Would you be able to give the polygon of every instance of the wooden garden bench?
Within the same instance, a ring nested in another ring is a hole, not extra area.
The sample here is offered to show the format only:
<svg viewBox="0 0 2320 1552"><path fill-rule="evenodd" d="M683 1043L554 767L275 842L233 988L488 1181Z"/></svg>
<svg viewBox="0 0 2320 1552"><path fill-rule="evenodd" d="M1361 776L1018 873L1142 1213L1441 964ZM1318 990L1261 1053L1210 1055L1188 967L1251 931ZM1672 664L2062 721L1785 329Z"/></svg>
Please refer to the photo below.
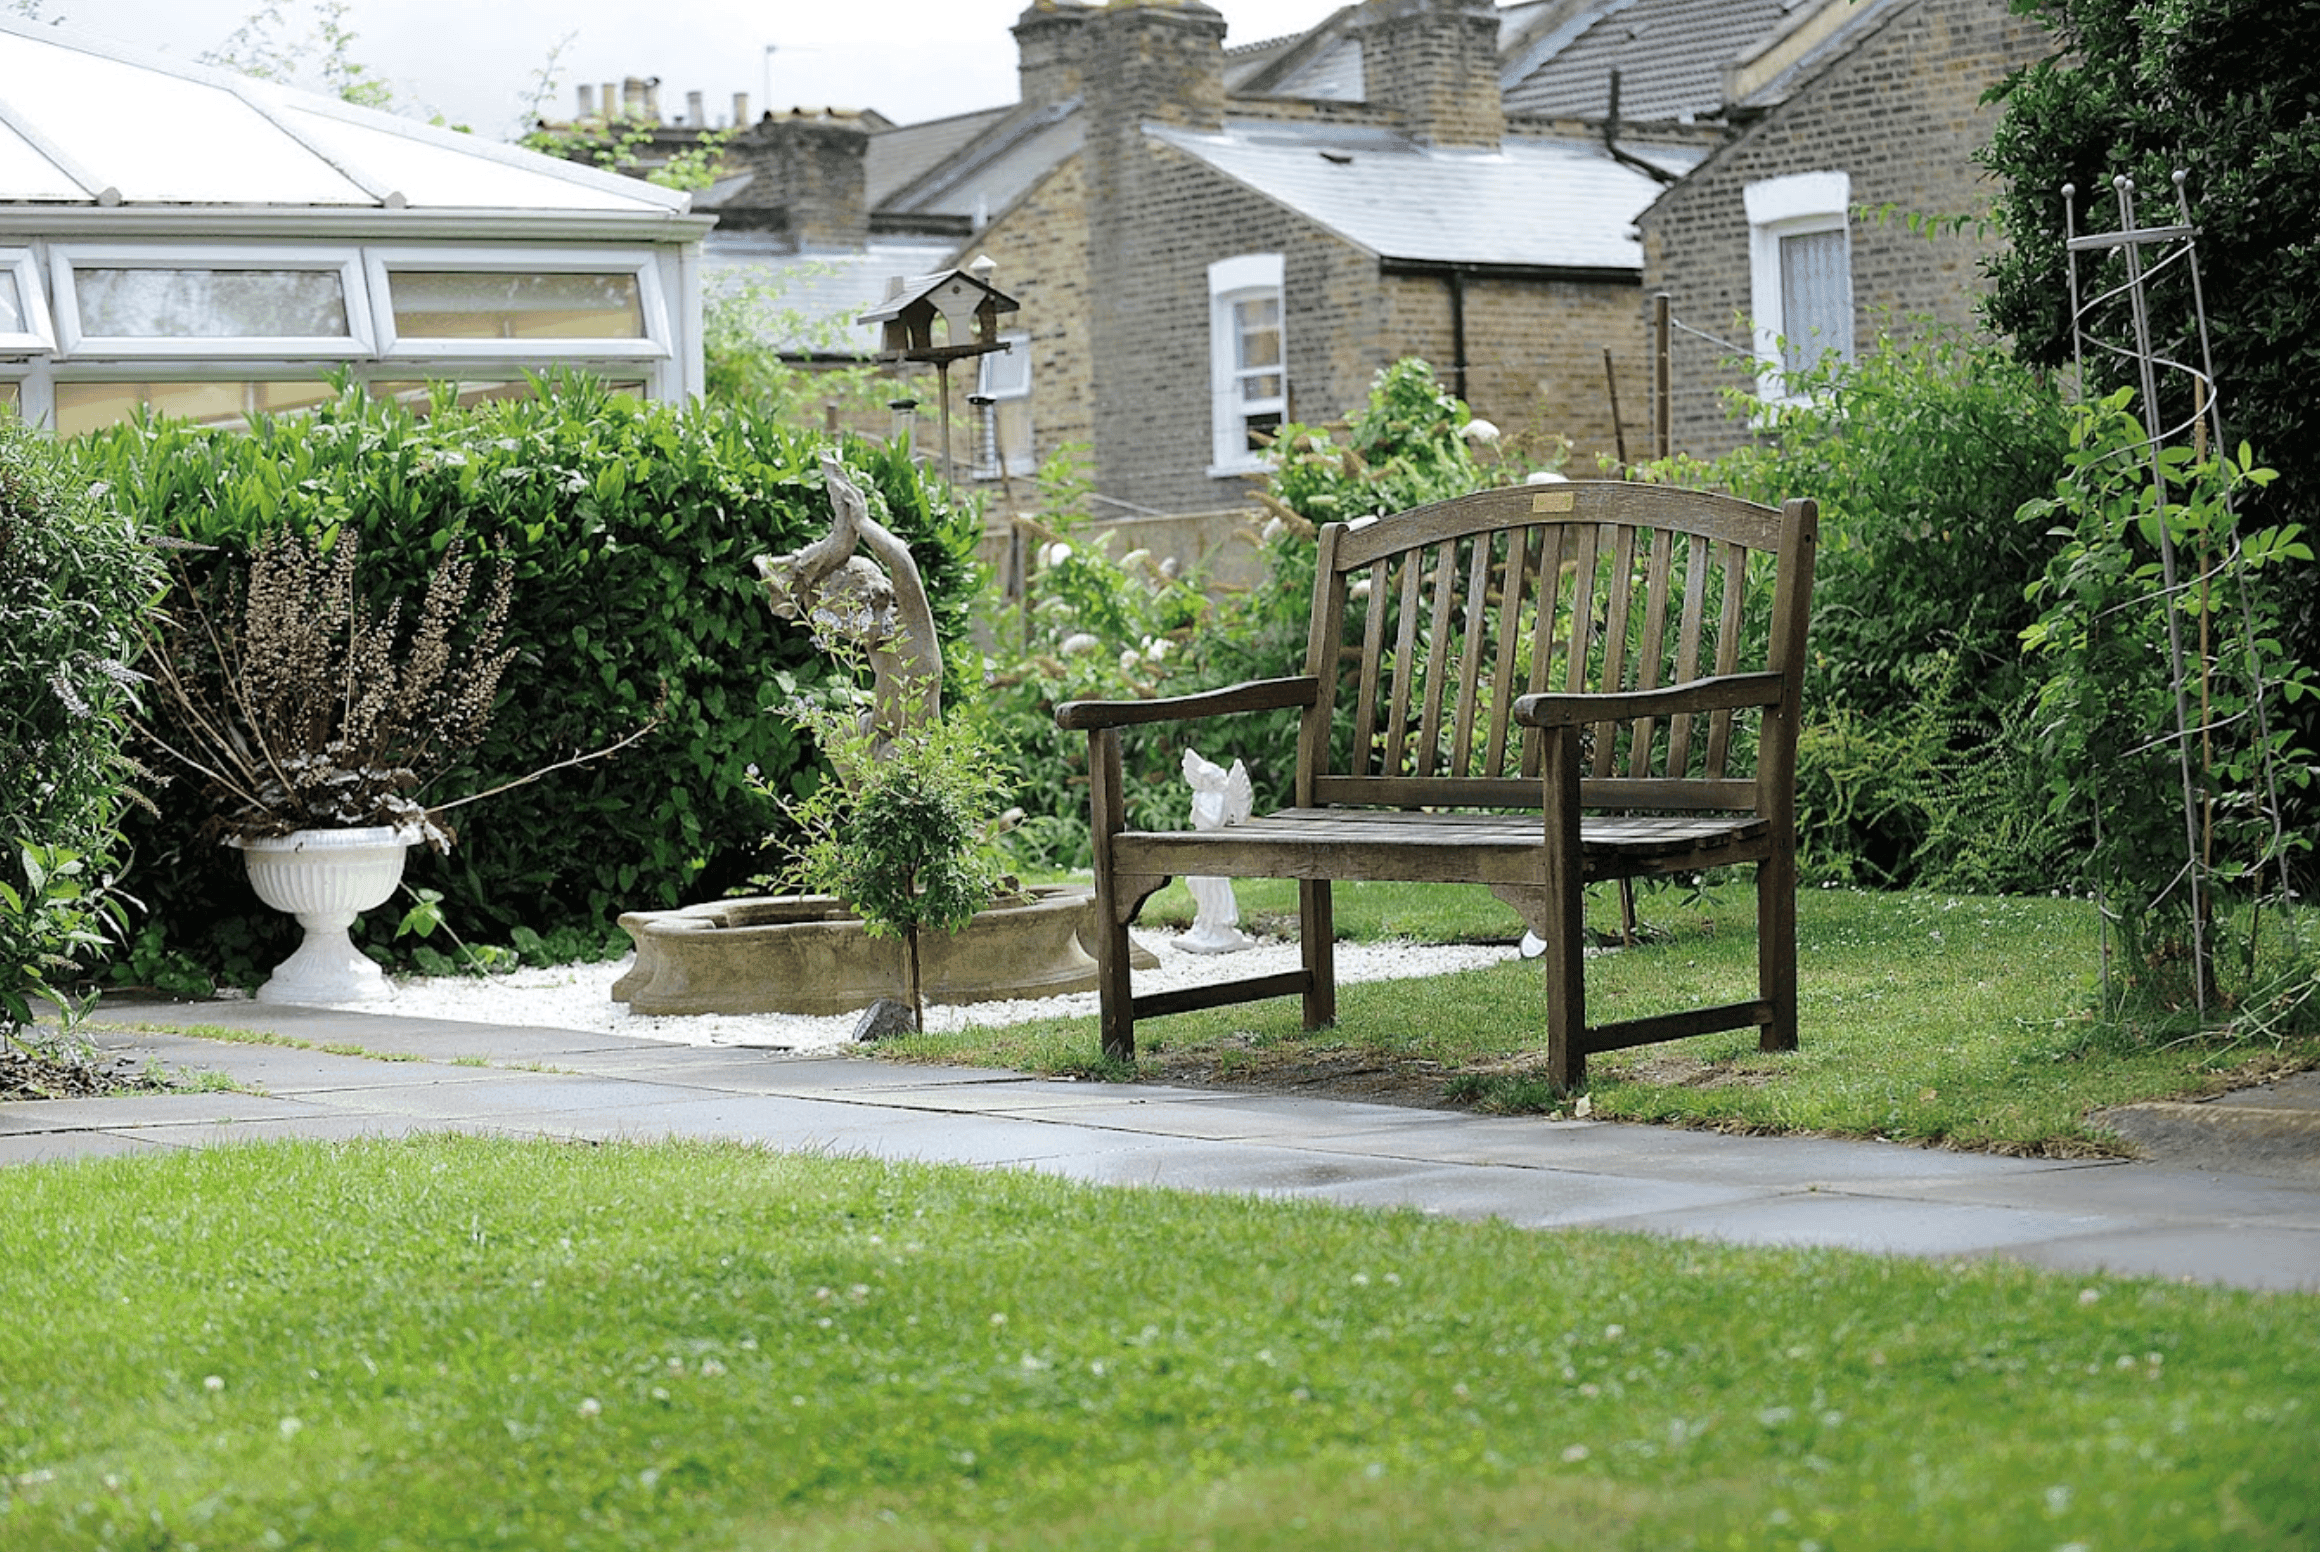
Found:
<svg viewBox="0 0 2320 1552"><path fill-rule="evenodd" d="M1168 699L1060 704L1058 725L1088 733L1103 1049L1131 1058L1136 1019L1277 996L1300 995L1307 1029L1334 1022L1333 880L1477 882L1510 904L1544 943L1550 1081L1566 1089L1581 1082L1588 1054L1754 1025L1766 1051L1796 1048L1794 774L1799 698L1817 531L1816 504L1798 499L1777 510L1714 494L1596 480L1492 490L1385 517L1321 528L1306 673ZM1754 1000L1590 1026L1585 1019L1583 884L1752 862L1757 866L1758 986ZM1293 806L1222 830L1156 832L1126 828L1120 736L1129 727L1293 706L1302 710ZM1139 997L1131 989L1127 928L1145 899L1175 875L1298 879L1302 968L1295 971Z"/></svg>

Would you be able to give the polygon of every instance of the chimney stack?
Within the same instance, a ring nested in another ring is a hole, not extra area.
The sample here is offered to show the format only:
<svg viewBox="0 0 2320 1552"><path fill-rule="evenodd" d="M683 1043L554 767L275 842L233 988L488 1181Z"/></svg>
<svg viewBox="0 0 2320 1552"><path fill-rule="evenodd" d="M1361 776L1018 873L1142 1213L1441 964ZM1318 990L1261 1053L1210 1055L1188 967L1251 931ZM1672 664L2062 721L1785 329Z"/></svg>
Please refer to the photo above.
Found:
<svg viewBox="0 0 2320 1552"><path fill-rule="evenodd" d="M1497 150L1506 123L1498 80L1497 17L1492 0L1371 0L1358 20L1368 101L1395 114L1406 132L1420 144Z"/></svg>
<svg viewBox="0 0 2320 1552"><path fill-rule="evenodd" d="M738 130L745 130L750 125L750 97L746 92L735 92L732 98L732 127Z"/></svg>
<svg viewBox="0 0 2320 1552"><path fill-rule="evenodd" d="M1025 105L1042 106L1066 100L1081 90L1081 51L1084 41L1083 28L1091 13L1091 7L1072 0L1034 0L1011 29L1019 51L1019 99Z"/></svg>
<svg viewBox="0 0 2320 1552"><path fill-rule="evenodd" d="M696 130L706 129L707 125L705 110L704 93L697 91L687 91L685 121L687 126Z"/></svg>
<svg viewBox="0 0 2320 1552"><path fill-rule="evenodd" d="M722 223L729 228L767 228L787 236L793 248L857 249L867 241L869 228L865 170L869 132L858 117L792 115L764 120L736 135L725 147L726 166L753 174L744 209L729 205L719 212Z"/></svg>
<svg viewBox="0 0 2320 1552"><path fill-rule="evenodd" d="M577 86L577 119L584 120L593 118L596 112L595 101L595 87L589 84L583 83Z"/></svg>
<svg viewBox="0 0 2320 1552"><path fill-rule="evenodd" d="M646 83L642 78L631 76L623 79L621 90L621 112L624 119L642 119L646 110Z"/></svg>

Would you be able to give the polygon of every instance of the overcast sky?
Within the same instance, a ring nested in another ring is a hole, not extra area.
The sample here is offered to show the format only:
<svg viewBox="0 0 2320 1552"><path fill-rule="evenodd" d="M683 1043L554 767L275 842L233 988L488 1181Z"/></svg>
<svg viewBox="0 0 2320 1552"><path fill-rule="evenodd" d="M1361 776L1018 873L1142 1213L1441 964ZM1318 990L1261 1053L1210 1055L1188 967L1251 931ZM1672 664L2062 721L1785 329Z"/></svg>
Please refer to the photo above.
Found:
<svg viewBox="0 0 2320 1552"><path fill-rule="evenodd" d="M658 75L664 114L681 114L687 91L703 91L712 123L729 119L733 93L750 93L753 115L771 104L874 108L906 124L1014 101L1016 52L1008 30L1026 0L558 0L350 0L344 21L355 35L349 57L388 80L400 111L441 116L497 138L513 138L553 54L553 116L570 117L577 83ZM263 6L264 0L0 0L0 7L189 59L216 49ZM1228 47L1301 30L1331 14L1336 0L1213 0L1228 22ZM318 0L277 0L286 24L276 38L311 38L317 31Z"/></svg>

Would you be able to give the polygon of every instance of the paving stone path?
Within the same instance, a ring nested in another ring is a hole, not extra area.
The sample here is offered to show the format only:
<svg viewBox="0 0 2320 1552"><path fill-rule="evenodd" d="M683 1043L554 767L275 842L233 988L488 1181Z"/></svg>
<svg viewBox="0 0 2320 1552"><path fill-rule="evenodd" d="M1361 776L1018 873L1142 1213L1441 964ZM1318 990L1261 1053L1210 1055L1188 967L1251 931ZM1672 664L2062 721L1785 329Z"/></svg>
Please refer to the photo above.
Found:
<svg viewBox="0 0 2320 1552"><path fill-rule="evenodd" d="M2181 1163L2022 1159L1827 1139L1742 1137L1613 1123L1485 1116L1298 1096L1045 1080L1016 1073L665 1044L596 1032L452 1022L333 1010L217 1004L107 1004L103 1020L144 1029L97 1036L108 1054L232 1076L249 1090L0 1104L0 1164L285 1137L336 1139L442 1130L598 1140L696 1137L878 1157L1033 1169L1092 1183L1255 1193L1482 1218L1546 1230L1587 1226L1767 1245L1822 1246L1933 1258L2000 1257L2066 1271L2145 1274L2258 1288L2320 1290L2320 1135L2283 1121L2269 1153L2214 1147ZM2320 1074L2285 1081L2240 1108L2320 1114ZM299 1043L243 1045L170 1032L186 1026L222 1024Z"/></svg>

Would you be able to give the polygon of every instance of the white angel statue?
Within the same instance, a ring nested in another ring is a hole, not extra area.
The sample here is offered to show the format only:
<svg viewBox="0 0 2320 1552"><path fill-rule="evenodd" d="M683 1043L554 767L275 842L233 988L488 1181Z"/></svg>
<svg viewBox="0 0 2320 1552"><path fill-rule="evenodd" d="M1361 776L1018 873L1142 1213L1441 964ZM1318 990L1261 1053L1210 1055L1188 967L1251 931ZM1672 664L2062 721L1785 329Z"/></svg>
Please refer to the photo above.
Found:
<svg viewBox="0 0 2320 1552"><path fill-rule="evenodd" d="M1244 762L1236 758L1229 771L1188 748L1183 755L1182 772L1193 792L1190 820L1195 830L1210 830L1247 820L1253 810L1253 787ZM1185 950L1206 954L1230 953L1254 946L1255 939L1238 928L1238 909L1229 878L1189 877L1184 881L1196 904L1195 923L1179 944Z"/></svg>

